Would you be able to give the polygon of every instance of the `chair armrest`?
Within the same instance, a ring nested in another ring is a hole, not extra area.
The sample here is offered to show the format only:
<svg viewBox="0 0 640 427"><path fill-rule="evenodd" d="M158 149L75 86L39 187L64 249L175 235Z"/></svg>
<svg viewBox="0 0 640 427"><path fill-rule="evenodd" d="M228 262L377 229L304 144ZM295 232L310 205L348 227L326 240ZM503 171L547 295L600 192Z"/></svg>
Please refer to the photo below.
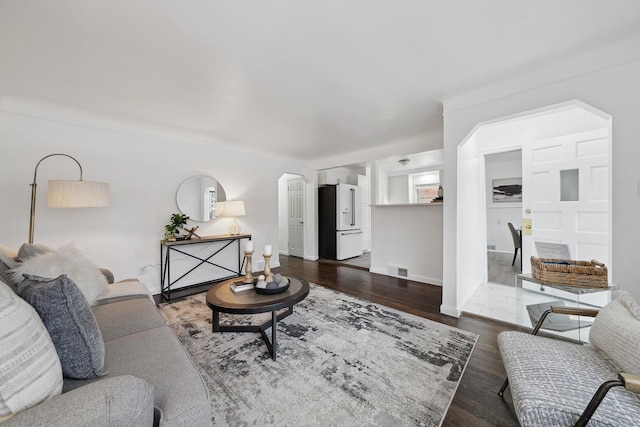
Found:
<svg viewBox="0 0 640 427"><path fill-rule="evenodd" d="M640 393L640 376L632 374L626 373L619 373L619 377L624 383L624 387L628 390L636 393Z"/></svg>
<svg viewBox="0 0 640 427"><path fill-rule="evenodd" d="M598 389L574 426L577 427L585 427L596 410L610 389L617 386L622 386L626 389L633 392L640 393L640 376L626 373L618 373L618 380L612 380L604 382Z"/></svg>
<svg viewBox="0 0 640 427"><path fill-rule="evenodd" d="M580 308L559 306L552 306L543 313L532 331L532 335L536 335L540 329L547 316L552 313L557 314L573 315L594 317L598 314L599 310L593 309Z"/></svg>
<svg viewBox="0 0 640 427"><path fill-rule="evenodd" d="M579 308L575 307L554 306L550 307L552 312L558 314L573 315L594 317L598 314L599 310L595 309Z"/></svg>

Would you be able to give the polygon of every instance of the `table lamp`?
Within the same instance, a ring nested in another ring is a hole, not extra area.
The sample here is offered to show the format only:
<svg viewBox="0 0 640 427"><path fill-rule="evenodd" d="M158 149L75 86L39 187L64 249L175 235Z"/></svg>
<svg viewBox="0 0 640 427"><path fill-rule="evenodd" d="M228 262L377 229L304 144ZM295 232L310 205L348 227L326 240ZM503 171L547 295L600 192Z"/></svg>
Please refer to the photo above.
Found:
<svg viewBox="0 0 640 427"><path fill-rule="evenodd" d="M236 235L240 234L240 226L237 222L236 217L240 216L244 216L246 214L245 210L244 201L239 201L234 200L230 201L226 201L223 209L220 216L225 217L233 217L233 223L232 223L229 231L231 235Z"/></svg>

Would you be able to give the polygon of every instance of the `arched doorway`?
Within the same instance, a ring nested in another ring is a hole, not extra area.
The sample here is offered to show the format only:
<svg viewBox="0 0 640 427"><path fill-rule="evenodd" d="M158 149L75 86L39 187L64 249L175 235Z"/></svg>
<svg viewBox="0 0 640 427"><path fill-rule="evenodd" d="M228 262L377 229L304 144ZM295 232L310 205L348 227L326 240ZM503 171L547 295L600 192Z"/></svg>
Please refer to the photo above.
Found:
<svg viewBox="0 0 640 427"><path fill-rule="evenodd" d="M457 271L458 279L479 288L487 283L487 248L490 244L487 233L487 209L491 187L487 180L485 170L485 155L522 150L522 193L521 218L532 222L532 234L527 236L526 227L522 241L523 271L529 271L528 257L536 254L534 241L536 237L551 241L567 241L574 259L603 259L610 268L611 254L611 180L611 117L579 101L571 101L478 125L458 147L458 219ZM598 202L605 207L602 211L576 210L577 201L564 204L551 196L560 194L559 177L564 170L579 170L562 152L566 149L577 162L588 158L605 155L605 164L580 172L581 194L592 196L587 186L598 189ZM510 295L509 291L499 297L485 297L482 304L473 296L463 310L468 312L528 326L526 313ZM590 235L598 237L597 245L585 238L562 234L562 229L579 230L590 227ZM516 307L516 312L506 314L510 307ZM561 211L566 208L571 212L563 216ZM504 233L508 229L504 223Z"/></svg>

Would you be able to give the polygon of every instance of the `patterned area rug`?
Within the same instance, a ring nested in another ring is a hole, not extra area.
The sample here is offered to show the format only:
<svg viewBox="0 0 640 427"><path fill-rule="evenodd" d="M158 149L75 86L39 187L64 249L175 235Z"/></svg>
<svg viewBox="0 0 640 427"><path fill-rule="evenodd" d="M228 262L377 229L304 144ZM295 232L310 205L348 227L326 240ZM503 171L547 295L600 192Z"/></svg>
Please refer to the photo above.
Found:
<svg viewBox="0 0 640 427"><path fill-rule="evenodd" d="M277 362L271 359L259 333L211 333L211 310L206 306L204 293L159 306L162 314L200 369L211 393L215 425L240 426L261 425L296 426L394 426L405 425L436 426L441 425L478 337L474 334L362 300L312 284L309 296L294 307L294 313L278 323L278 345ZM259 324L270 319L270 315L222 315L221 324Z"/></svg>

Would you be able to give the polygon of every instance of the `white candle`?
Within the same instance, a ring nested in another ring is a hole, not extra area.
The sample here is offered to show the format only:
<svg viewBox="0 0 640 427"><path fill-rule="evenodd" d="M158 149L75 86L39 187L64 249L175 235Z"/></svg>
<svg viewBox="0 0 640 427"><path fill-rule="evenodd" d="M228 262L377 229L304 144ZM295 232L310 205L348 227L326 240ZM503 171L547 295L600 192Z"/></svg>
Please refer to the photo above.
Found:
<svg viewBox="0 0 640 427"><path fill-rule="evenodd" d="M264 250L264 255L269 256L273 255L272 254L272 245L265 245Z"/></svg>
<svg viewBox="0 0 640 427"><path fill-rule="evenodd" d="M245 251L246 252L253 252L254 250L254 245L253 241L250 240L246 242Z"/></svg>

